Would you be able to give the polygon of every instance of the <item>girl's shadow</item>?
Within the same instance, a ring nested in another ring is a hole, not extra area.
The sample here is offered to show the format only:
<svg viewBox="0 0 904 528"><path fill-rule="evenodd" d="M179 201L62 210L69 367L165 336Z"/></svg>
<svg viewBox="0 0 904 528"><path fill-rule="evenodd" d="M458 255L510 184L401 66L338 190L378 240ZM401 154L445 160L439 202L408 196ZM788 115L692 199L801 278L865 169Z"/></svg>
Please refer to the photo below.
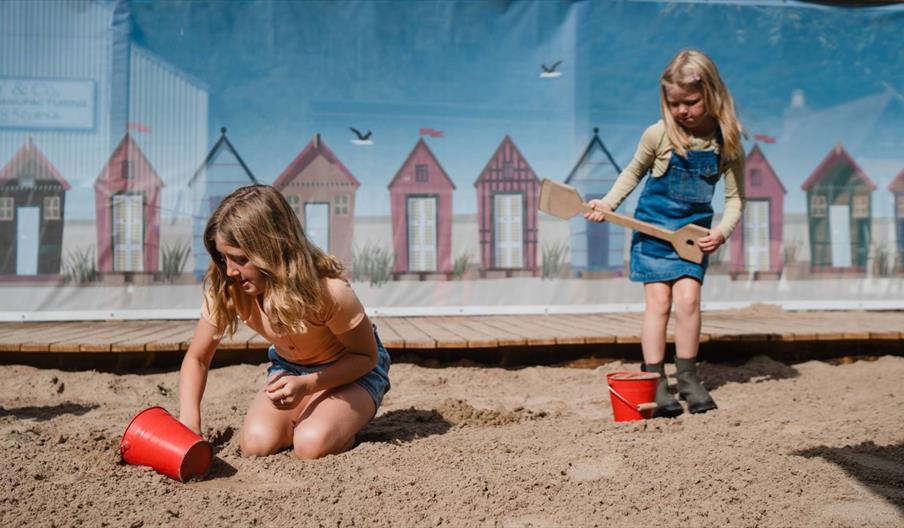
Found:
<svg viewBox="0 0 904 528"><path fill-rule="evenodd" d="M399 410L393 410L375 418L357 435L358 443L371 442L389 442L402 443L438 434L443 434L451 428L452 424L445 419L435 410L425 410L411 408Z"/></svg>

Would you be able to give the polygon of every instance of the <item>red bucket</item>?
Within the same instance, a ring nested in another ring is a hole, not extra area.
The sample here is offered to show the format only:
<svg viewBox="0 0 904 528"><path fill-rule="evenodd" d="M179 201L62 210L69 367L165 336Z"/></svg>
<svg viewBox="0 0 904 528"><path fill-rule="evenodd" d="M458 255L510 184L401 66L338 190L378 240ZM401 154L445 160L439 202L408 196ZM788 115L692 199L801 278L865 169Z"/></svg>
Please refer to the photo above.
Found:
<svg viewBox="0 0 904 528"><path fill-rule="evenodd" d="M194 476L203 476L209 468L213 453L211 444L185 426L164 409L160 407L152 407L142 411L132 419L125 431L120 446L121 457L127 464L149 466L161 473L179 481L184 482Z"/></svg>
<svg viewBox="0 0 904 528"><path fill-rule="evenodd" d="M615 422L645 419L650 418L655 407L655 394L659 377L658 373L630 371L608 373L607 378L614 418Z"/></svg>

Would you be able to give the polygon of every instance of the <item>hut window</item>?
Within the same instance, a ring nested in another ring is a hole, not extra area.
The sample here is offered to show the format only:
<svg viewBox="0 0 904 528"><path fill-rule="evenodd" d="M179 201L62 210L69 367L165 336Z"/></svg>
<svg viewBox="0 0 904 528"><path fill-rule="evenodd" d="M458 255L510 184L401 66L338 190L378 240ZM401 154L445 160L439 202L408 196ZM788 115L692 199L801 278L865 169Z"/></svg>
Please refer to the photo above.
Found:
<svg viewBox="0 0 904 528"><path fill-rule="evenodd" d="M503 173L502 175L503 179L512 179L513 175L513 165L511 161L505 161L503 164Z"/></svg>
<svg viewBox="0 0 904 528"><path fill-rule="evenodd" d="M121 162L121 179L130 179L132 175L132 165L131 160L126 159Z"/></svg>
<svg viewBox="0 0 904 528"><path fill-rule="evenodd" d="M869 218L869 195L854 195L853 197L852 218Z"/></svg>
<svg viewBox="0 0 904 528"><path fill-rule="evenodd" d="M826 217L827 203L826 196L822 195L811 195L810 212L812 217Z"/></svg>
<svg viewBox="0 0 904 528"><path fill-rule="evenodd" d="M762 172L758 169L751 169L751 176L750 180L752 186L762 186Z"/></svg>
<svg viewBox="0 0 904 528"><path fill-rule="evenodd" d="M338 194L334 196L334 214L337 216L345 216L349 214L349 194Z"/></svg>
<svg viewBox="0 0 904 528"><path fill-rule="evenodd" d="M34 186L35 179L33 174L29 173L23 173L19 178L19 187L29 188Z"/></svg>
<svg viewBox="0 0 904 528"><path fill-rule="evenodd" d="M43 214L44 220L58 220L61 218L60 203L60 196L48 196L43 198L44 203Z"/></svg>
<svg viewBox="0 0 904 528"><path fill-rule="evenodd" d="M428 181L428 172L426 164L417 164L415 168L416 169L415 180L417 182L424 183Z"/></svg>
<svg viewBox="0 0 904 528"><path fill-rule="evenodd" d="M300 197L296 195L288 196L289 203L292 208L293 212L300 217L302 213Z"/></svg>
<svg viewBox="0 0 904 528"><path fill-rule="evenodd" d="M14 218L14 197L0 197L0 221L12 221Z"/></svg>

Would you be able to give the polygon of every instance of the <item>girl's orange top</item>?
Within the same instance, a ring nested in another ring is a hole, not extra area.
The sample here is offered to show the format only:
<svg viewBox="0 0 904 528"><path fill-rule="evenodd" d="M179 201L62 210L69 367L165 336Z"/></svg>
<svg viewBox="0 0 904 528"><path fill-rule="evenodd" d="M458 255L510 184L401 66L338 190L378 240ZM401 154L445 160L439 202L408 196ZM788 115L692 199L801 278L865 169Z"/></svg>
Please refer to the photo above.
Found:
<svg viewBox="0 0 904 528"><path fill-rule="evenodd" d="M229 287L237 309L238 315L245 324L275 346L279 355L292 362L308 365L322 364L336 360L344 354L346 350L336 336L355 328L365 317L364 308L348 282L343 279L324 278L320 280L325 293L323 311L304 320L304 331L295 333L279 334L274 331L255 296L245 294L231 282ZM201 315L204 320L215 326L210 314L213 300L207 297L201 308ZM218 329L218 335L222 335L224 330Z"/></svg>

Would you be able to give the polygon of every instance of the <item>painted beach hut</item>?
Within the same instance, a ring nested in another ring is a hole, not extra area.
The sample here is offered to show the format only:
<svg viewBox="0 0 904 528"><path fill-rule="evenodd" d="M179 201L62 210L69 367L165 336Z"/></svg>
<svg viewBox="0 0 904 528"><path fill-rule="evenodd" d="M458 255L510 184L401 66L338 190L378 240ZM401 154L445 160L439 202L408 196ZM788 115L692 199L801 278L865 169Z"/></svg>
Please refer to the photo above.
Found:
<svg viewBox="0 0 904 528"><path fill-rule="evenodd" d="M153 273L159 271L160 219L160 198L163 182L135 140L127 132L94 182L95 197L98 271L122 273Z"/></svg>
<svg viewBox="0 0 904 528"><path fill-rule="evenodd" d="M779 276L784 265L782 256L784 215L784 197L787 192L759 145L754 145L747 157L744 179L747 202L740 225L731 240L730 252L731 258L730 271L733 276L746 274L755 278Z"/></svg>
<svg viewBox="0 0 904 528"><path fill-rule="evenodd" d="M887 188L892 192L894 199L894 217L896 242L897 258L898 263L904 263L904 169L902 169L892 181Z"/></svg>
<svg viewBox="0 0 904 528"><path fill-rule="evenodd" d="M188 184L192 192L193 204L192 237L192 252L194 260L194 273L198 281L202 279L207 269L209 258L203 240L203 232L209 217L224 198L238 187L259 183L229 140L226 135L227 129L224 127L220 129L221 135L208 154L205 161L192 177Z"/></svg>
<svg viewBox="0 0 904 528"><path fill-rule="evenodd" d="M334 255L347 265L351 264L355 195L359 182L326 144L318 132L300 153L274 181L273 186L284 194L304 227L307 236L320 248Z"/></svg>
<svg viewBox="0 0 904 528"><path fill-rule="evenodd" d="M507 134L474 183L477 194L477 203L481 267L481 275L486 276L489 272L503 271L507 277L519 272L535 276L539 274L537 254L538 230L538 218L537 207L540 183L537 175Z"/></svg>
<svg viewBox="0 0 904 528"><path fill-rule="evenodd" d="M617 274L623 271L625 264L624 248L626 229L610 222L589 222L580 215L569 221L570 235L569 241L571 269L573 274L580 277L594 277ZM566 178L564 182L576 188L585 201L599 198L607 193L621 171L617 163L599 137L599 128L593 128L593 137L575 166Z"/></svg>
<svg viewBox="0 0 904 528"><path fill-rule="evenodd" d="M839 143L828 154L802 185L802 189L806 192L811 261L811 270L815 272L865 272L871 235L871 193L877 187Z"/></svg>
<svg viewBox="0 0 904 528"><path fill-rule="evenodd" d="M451 276L452 270L451 242L452 232L452 207L453 193L456 187L427 144L420 138L388 186L390 195L393 241L395 257L393 274L416 273L423 274L436 273Z"/></svg>
<svg viewBox="0 0 904 528"><path fill-rule="evenodd" d="M29 138L0 171L0 278L11 278L24 276L59 275L61 268L61 259L65 195L70 186L57 169Z"/></svg>

